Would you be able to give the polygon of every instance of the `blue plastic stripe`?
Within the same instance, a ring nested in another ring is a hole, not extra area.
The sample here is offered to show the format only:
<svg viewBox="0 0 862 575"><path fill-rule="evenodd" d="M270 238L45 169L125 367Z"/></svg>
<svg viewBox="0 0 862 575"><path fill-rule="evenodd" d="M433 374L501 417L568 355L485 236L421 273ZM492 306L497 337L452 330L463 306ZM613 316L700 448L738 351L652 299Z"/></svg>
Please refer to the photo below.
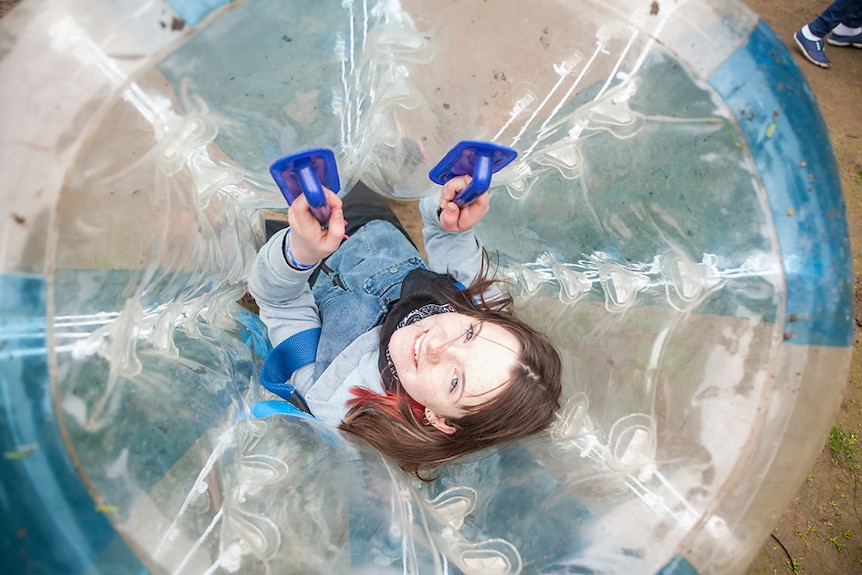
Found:
<svg viewBox="0 0 862 575"><path fill-rule="evenodd" d="M288 402L276 400L256 402L252 407L252 414L257 418L261 419L276 415L288 415L307 418L308 419L315 419L309 414L304 412Z"/></svg>
<svg viewBox="0 0 862 575"><path fill-rule="evenodd" d="M68 456L54 413L47 358L45 294L46 288L43 277L24 275L0 274L0 452L0 517L0 537L5 543L0 550L0 564L4 573L95 573L142 574L148 572L112 526L106 514L96 510L96 505Z"/></svg>
<svg viewBox="0 0 862 575"><path fill-rule="evenodd" d="M785 338L789 344L824 346L851 346L853 341L853 283L849 237L839 174L826 127L808 83L783 43L761 20L746 43L710 78L710 83L728 104L736 117L766 190L786 274L786 295Z"/></svg>
<svg viewBox="0 0 862 575"><path fill-rule="evenodd" d="M231 0L166 0L166 3L190 26L195 26L212 11L228 3Z"/></svg>
<svg viewBox="0 0 862 575"><path fill-rule="evenodd" d="M668 562L661 570L656 573L656 575L699 575L699 572L685 559L681 556L677 555Z"/></svg>

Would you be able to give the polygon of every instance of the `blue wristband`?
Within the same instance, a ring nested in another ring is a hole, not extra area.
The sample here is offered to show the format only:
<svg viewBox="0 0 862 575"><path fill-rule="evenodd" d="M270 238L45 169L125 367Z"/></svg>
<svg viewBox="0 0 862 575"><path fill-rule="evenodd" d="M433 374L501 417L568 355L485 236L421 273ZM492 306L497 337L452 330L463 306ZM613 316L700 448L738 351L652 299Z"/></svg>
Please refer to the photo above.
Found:
<svg viewBox="0 0 862 575"><path fill-rule="evenodd" d="M317 264L317 262L309 265L303 264L297 261L291 252L289 239L290 233L290 228L285 235L284 244L284 253L285 253L288 265L293 268L300 271L305 271L314 268Z"/></svg>

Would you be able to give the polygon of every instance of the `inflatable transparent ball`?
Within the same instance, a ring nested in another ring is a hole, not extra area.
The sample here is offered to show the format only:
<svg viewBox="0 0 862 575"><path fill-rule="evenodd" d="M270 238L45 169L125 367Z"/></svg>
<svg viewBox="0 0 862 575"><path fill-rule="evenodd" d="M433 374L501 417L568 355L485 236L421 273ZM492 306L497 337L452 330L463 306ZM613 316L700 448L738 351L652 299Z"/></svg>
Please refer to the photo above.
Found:
<svg viewBox="0 0 862 575"><path fill-rule="evenodd" d="M362 1L26 0L0 21L0 170L4 178L0 251L0 424L4 566L14 573L455 573L742 574L805 478L832 423L848 373L853 333L853 285L843 199L828 134L807 84L779 38L740 2L722 0ZM564 357L564 396L557 419L546 433L452 462L427 483L412 477L359 440L311 418L260 414L254 407L271 398L260 386L258 370L270 347L262 322L238 305L269 214L287 207L267 168L277 158L306 148L328 147L336 154L344 194L360 179L384 196L408 203L435 192L429 169L461 140L485 140L514 148L519 157L492 178L492 210L476 229L515 297L517 313L550 336Z"/></svg>

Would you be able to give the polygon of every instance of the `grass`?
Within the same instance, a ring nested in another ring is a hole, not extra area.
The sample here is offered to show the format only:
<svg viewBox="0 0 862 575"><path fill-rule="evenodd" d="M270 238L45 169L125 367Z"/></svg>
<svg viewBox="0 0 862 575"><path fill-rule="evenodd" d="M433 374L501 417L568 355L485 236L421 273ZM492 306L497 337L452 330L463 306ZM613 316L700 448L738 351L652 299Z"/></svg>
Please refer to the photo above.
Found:
<svg viewBox="0 0 862 575"><path fill-rule="evenodd" d="M855 431L847 433L837 427L833 427L828 438L827 444L831 451L833 464L852 473L857 473L860 469L858 458L858 451L859 441L858 436Z"/></svg>
<svg viewBox="0 0 862 575"><path fill-rule="evenodd" d="M830 431L821 463L826 466L808 475L806 487L800 497L808 497L829 485L833 494L828 500L812 501L817 510L817 519L810 518L797 525L793 531L797 544L785 547L774 533L773 537L787 555L784 562L785 569L776 571L798 575L811 575L815 573L838 572L831 569L839 565L847 565L847 560L838 557L848 557L851 563L862 566L862 553L858 541L859 528L862 524L856 505L857 488L862 478L860 460L860 424L838 424ZM850 399L847 406L849 410L859 411L861 405L854 399ZM818 572L805 567L812 557L816 557Z"/></svg>
<svg viewBox="0 0 862 575"><path fill-rule="evenodd" d="M838 552L846 552L846 544L842 543L836 535L832 537L828 538L828 542L832 544Z"/></svg>

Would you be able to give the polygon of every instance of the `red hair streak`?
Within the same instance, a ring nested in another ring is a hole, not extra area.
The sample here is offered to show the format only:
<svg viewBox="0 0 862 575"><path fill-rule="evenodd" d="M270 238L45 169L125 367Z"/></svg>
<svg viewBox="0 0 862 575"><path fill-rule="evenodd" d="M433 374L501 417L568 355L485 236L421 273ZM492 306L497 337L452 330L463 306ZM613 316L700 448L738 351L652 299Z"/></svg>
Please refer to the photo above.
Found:
<svg viewBox="0 0 862 575"><path fill-rule="evenodd" d="M424 421L426 408L408 396L404 395L399 397L396 393L386 390L384 395L378 394L366 388L355 386L349 389L355 397L347 401L347 405L351 408L362 405L365 408L374 408L404 422L404 417L401 412L401 406L404 401L408 404L415 418L419 421Z"/></svg>

